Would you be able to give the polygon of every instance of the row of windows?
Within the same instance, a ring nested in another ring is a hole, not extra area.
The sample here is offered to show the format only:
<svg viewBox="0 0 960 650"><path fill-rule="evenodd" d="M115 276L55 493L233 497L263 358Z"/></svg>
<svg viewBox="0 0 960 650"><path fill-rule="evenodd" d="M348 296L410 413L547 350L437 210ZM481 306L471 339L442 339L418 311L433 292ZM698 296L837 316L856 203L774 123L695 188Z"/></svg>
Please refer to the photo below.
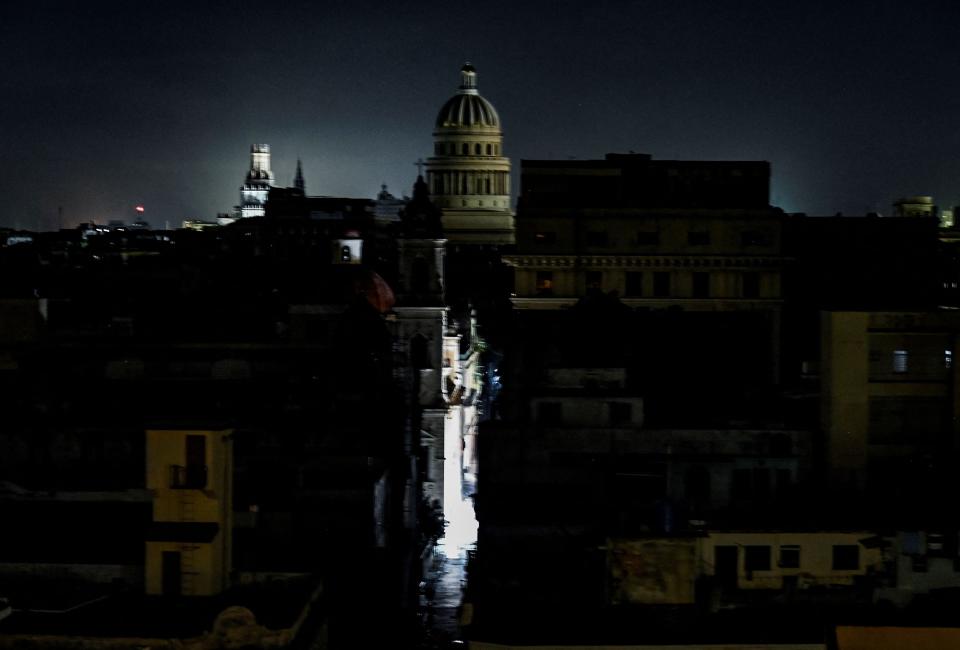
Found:
<svg viewBox="0 0 960 650"><path fill-rule="evenodd" d="M769 233L754 231L740 231L740 244L745 247L756 246L769 246L772 242L772 238ZM639 231L635 234L632 244L639 246L653 246L660 245L660 231ZM610 241L608 233L604 231L585 231L584 236L585 245L593 247L608 247ZM693 246L703 246L710 245L712 240L710 231L702 230L692 230L687 232L687 244ZM546 231L534 233L534 240L537 244L544 245L556 244L557 239L556 232Z"/></svg>
<svg viewBox="0 0 960 650"><path fill-rule="evenodd" d="M756 571L772 571L772 547L768 545L748 545L744 547L744 568L747 572ZM859 570L860 566L859 546L840 544L832 546L832 557L831 568L836 571ZM795 569L802 568L801 545L779 545L778 568Z"/></svg>
<svg viewBox="0 0 960 650"><path fill-rule="evenodd" d="M922 354L916 354L914 360L918 362L915 369L925 374L934 373L941 370L948 370L952 368L953 362L952 350L944 349L941 357L939 351L924 350ZM896 349L891 352L889 359L889 372L896 374L908 374L911 370L911 355L909 350L903 349ZM879 351L870 351L871 375L880 374L885 374L885 365L884 354Z"/></svg>
<svg viewBox="0 0 960 650"><path fill-rule="evenodd" d="M459 144L459 155L473 155L500 156L500 146L496 144L486 143L468 143L464 142ZM458 147L457 143L443 143L439 142L435 144L435 155L458 155Z"/></svg>
<svg viewBox="0 0 960 650"><path fill-rule="evenodd" d="M431 172L431 192L435 195L453 194L504 195L509 193L507 172Z"/></svg>
<svg viewBox="0 0 960 650"><path fill-rule="evenodd" d="M659 298L674 297L675 292L671 272L653 272L652 297ZM692 272L692 298L710 298L712 294L710 279L711 274L707 272ZM741 298L760 298L760 274L755 272L743 272L741 276ZM644 272L626 272L625 297L644 297ZM536 291L539 296L553 296L554 278L552 271L537 271L536 276ZM584 276L587 290L604 290L604 273L599 271L587 271Z"/></svg>

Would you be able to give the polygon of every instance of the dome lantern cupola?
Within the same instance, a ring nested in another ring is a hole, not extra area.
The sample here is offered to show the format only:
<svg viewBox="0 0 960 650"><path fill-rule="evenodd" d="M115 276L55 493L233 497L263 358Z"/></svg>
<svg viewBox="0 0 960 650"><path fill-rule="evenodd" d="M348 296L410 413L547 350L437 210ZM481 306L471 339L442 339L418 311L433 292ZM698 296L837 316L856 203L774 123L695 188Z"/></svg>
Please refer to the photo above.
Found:
<svg viewBox="0 0 960 650"><path fill-rule="evenodd" d="M459 88L458 94L478 94L477 85L477 77L475 68L467 61L461 69L461 84Z"/></svg>

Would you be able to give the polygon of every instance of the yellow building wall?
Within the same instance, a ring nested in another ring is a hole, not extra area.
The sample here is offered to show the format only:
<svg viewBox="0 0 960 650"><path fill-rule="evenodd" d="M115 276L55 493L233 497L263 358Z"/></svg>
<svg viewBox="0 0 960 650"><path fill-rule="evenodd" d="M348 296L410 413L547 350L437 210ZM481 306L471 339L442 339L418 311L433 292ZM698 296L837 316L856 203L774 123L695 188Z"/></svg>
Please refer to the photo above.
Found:
<svg viewBox="0 0 960 650"><path fill-rule="evenodd" d="M182 586L182 594L186 596L208 596L218 594L225 588L229 572L222 560L222 542L223 532L219 532L212 543L206 544L171 542L147 542L145 586L147 595L162 595L162 552L181 552Z"/></svg>
<svg viewBox="0 0 960 650"><path fill-rule="evenodd" d="M160 594L162 589L162 551L181 551L183 576L183 595L209 595L218 593L228 586L229 576L232 565L232 430L147 430L146 435L146 486L153 496L153 522L214 523L218 524L218 532L210 543L148 541L146 551L146 590L148 594ZM186 440L191 434L205 437L205 464L207 468L207 485L201 489L180 488L171 486L171 466L186 466Z"/></svg>
<svg viewBox="0 0 960 650"><path fill-rule="evenodd" d="M742 589L783 589L785 576L797 576L800 586L852 585L855 577L865 575L870 567L879 565L882 560L880 549L869 549L860 545L858 541L873 536L868 532L815 532L793 533L771 532L716 532L700 540L700 551L705 575L715 575L714 550L716 546L738 546L738 587ZM745 546L769 546L771 550L771 565L769 571L752 571L749 580L745 565ZM835 570L833 566L833 545L856 545L859 549L859 568L854 570ZM800 546L800 566L796 568L782 568L778 565L781 546Z"/></svg>
<svg viewBox="0 0 960 650"><path fill-rule="evenodd" d="M869 314L865 312L823 312L821 316L821 427L826 434L828 466L839 480L862 483L867 461L867 436L869 417L868 388L868 374L869 354L867 333Z"/></svg>

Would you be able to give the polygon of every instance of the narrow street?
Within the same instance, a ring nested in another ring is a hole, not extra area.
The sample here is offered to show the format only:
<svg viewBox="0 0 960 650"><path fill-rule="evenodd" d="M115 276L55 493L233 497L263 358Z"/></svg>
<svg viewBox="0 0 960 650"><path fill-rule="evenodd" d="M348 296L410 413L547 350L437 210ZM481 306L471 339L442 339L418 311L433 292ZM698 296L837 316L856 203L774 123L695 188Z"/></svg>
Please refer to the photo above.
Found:
<svg viewBox="0 0 960 650"><path fill-rule="evenodd" d="M463 595L466 587L468 554L476 548L477 525L471 501L466 499L450 512L445 537L438 541L434 565L425 577L426 587L420 597L423 624L425 629L425 639L422 648L462 648L466 645L461 636L460 625L462 614Z"/></svg>

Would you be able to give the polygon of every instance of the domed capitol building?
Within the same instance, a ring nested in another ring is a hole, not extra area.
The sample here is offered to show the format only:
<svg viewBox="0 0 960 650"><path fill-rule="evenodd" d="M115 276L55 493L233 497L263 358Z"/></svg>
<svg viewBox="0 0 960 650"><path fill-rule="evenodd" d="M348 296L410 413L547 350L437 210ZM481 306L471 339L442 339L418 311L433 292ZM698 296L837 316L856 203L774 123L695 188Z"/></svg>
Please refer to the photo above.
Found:
<svg viewBox="0 0 960 650"><path fill-rule="evenodd" d="M510 208L510 160L502 155L503 133L499 116L493 105L478 93L476 69L467 62L461 69L461 82L456 94L443 105L437 116L434 133L434 155L427 160L427 180L433 200L441 210L445 235L452 244L506 245L514 243L514 216Z"/></svg>

